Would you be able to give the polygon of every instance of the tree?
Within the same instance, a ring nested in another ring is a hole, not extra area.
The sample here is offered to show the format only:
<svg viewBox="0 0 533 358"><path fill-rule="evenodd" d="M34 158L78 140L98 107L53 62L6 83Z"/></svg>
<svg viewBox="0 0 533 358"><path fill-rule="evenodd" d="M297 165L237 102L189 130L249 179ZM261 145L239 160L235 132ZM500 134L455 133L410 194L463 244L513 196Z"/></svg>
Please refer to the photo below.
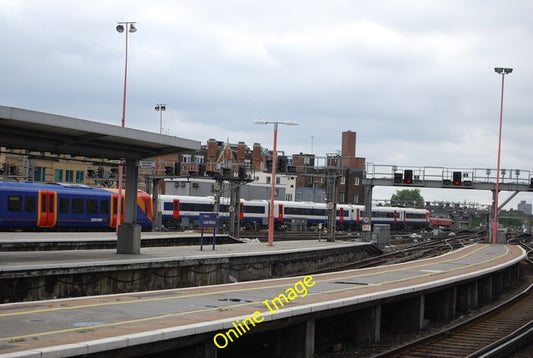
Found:
<svg viewBox="0 0 533 358"><path fill-rule="evenodd" d="M396 193L392 195L391 200L391 205L398 205L410 207L421 207L424 203L424 199L421 194L419 189L414 189L410 190L408 189L404 189L406 190L396 191Z"/></svg>

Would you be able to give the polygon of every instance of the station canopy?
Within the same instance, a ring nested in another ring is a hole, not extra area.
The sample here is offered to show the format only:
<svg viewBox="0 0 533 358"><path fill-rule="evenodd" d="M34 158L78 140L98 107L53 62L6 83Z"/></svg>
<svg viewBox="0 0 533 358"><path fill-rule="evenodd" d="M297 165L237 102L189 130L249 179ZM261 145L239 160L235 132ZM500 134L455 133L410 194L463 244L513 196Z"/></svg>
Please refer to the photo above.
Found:
<svg viewBox="0 0 533 358"><path fill-rule="evenodd" d="M139 130L69 117L10 107L0 106L0 145L12 149L22 149L97 158L137 160L185 151L201 149L201 142Z"/></svg>

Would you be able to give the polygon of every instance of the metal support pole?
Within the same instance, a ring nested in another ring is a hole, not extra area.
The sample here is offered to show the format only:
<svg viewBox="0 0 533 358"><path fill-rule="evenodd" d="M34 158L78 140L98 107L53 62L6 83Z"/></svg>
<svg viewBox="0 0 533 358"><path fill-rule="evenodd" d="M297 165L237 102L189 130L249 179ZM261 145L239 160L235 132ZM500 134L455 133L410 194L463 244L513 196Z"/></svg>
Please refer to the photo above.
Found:
<svg viewBox="0 0 533 358"><path fill-rule="evenodd" d="M268 234L268 246L273 246L274 238L274 215L275 193L275 186L276 182L275 180L277 165L277 138L278 124L276 121L274 124L273 153L272 158L271 192L270 199L269 217Z"/></svg>
<svg viewBox="0 0 533 358"><path fill-rule="evenodd" d="M498 202L499 192L500 170L501 148L502 133L503 113L504 85L505 75L512 72L512 68L495 68L495 71L502 76L501 81L501 91L500 108L499 125L498 148L497 156L496 183L494 199L494 220L492 230L492 243L497 244L498 221Z"/></svg>

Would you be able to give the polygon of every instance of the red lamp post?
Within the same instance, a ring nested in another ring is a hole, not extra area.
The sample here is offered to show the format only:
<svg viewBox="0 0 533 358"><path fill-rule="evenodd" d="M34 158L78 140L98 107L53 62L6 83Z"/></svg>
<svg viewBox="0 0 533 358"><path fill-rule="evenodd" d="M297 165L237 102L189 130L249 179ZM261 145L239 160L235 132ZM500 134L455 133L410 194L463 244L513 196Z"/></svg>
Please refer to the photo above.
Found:
<svg viewBox="0 0 533 358"><path fill-rule="evenodd" d="M271 191L270 196L269 220L268 223L268 246L273 246L274 238L274 212L275 190L276 179L275 178L276 174L277 162L277 139L278 125L283 124L297 127L298 123L294 121L282 122L276 121L272 121L256 120L253 124L274 124L273 152L272 159Z"/></svg>
<svg viewBox="0 0 533 358"><path fill-rule="evenodd" d="M499 192L500 170L501 147L502 133L503 111L504 85L505 75L509 74L514 70L511 68L496 67L494 69L496 73L501 74L501 97L500 106L499 129L498 148L497 157L496 184L494 198L494 214L492 232L492 242L493 244L497 243L498 219L498 200Z"/></svg>

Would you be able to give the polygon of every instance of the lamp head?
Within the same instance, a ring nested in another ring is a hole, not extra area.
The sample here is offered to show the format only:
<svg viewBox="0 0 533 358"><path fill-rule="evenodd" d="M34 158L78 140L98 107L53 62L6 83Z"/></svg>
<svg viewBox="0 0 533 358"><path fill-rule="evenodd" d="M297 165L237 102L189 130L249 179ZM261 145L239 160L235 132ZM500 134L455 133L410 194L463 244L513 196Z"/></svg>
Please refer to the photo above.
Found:
<svg viewBox="0 0 533 358"><path fill-rule="evenodd" d="M495 67L494 69L496 73L501 74L508 74L512 73L513 69L511 68Z"/></svg>
<svg viewBox="0 0 533 358"><path fill-rule="evenodd" d="M134 23L131 23L129 28L129 32L132 33L136 32L137 30L135 26L134 27Z"/></svg>
<svg viewBox="0 0 533 358"><path fill-rule="evenodd" d="M298 126L299 124L298 122L294 121L287 121L289 122L284 122L285 125L294 126Z"/></svg>
<svg viewBox="0 0 533 358"><path fill-rule="evenodd" d="M122 33L124 30L124 26L122 24L118 24L116 28L117 32Z"/></svg>
<svg viewBox="0 0 533 358"><path fill-rule="evenodd" d="M259 120L257 120L252 123L257 124L268 124L268 122L263 120L257 119Z"/></svg>

